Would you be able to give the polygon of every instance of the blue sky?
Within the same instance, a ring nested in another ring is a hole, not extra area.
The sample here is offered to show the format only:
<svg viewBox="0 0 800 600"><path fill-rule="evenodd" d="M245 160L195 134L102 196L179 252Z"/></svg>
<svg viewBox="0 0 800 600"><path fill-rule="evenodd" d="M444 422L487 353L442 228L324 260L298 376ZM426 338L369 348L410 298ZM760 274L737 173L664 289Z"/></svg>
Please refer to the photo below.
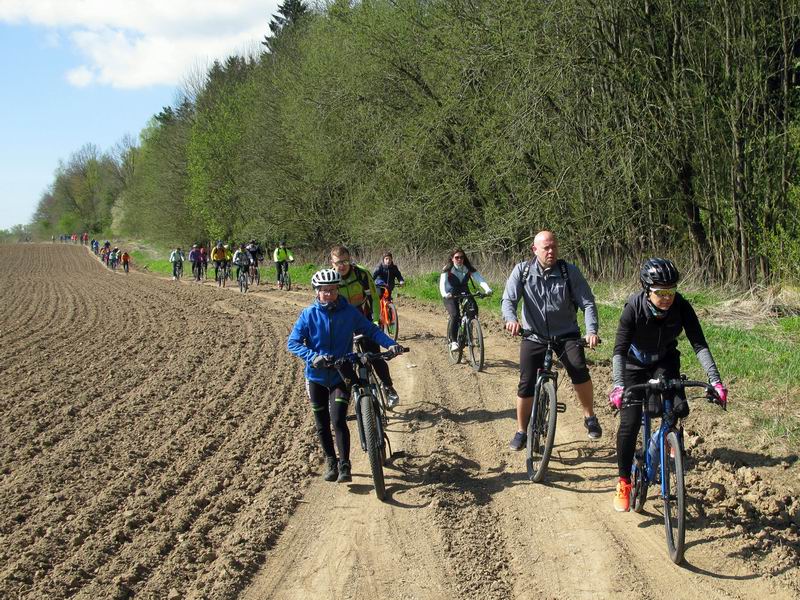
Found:
<svg viewBox="0 0 800 600"><path fill-rule="evenodd" d="M0 0L0 230L30 221L40 197L51 183L60 160L65 161L85 144L92 143L102 151L110 149L127 133L136 137L148 120L165 106L174 103L183 80L215 59L249 49L264 36L271 13L275 13L278 0L245 0L230 3L207 0L156 2L152 0Z"/></svg>

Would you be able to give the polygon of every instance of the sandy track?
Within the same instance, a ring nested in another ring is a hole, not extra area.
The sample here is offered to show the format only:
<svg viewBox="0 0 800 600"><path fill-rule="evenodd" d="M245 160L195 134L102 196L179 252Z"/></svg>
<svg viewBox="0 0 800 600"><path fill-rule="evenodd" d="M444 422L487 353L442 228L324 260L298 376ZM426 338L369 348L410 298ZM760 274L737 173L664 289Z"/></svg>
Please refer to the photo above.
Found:
<svg viewBox="0 0 800 600"><path fill-rule="evenodd" d="M516 384L516 347L487 319L488 366L484 374L447 364L440 338L444 328L443 311L401 302L402 340L414 350L391 363L403 401L389 426L395 457L387 471L388 503L376 501L365 461L354 434L354 482L346 486L322 482L299 361L285 352L285 338L301 307L309 303L308 291L282 293L269 286L251 294L137 274L113 274L78 246L0 246L0 299L13 309L0 324L0 341L7 354L0 368L0 596L28 598L449 598L455 596L482 598L653 598L677 595L690 598L800 597L794 547L789 547L789 568L772 553L742 554L743 536L728 519L700 519L713 509L699 493L691 500L697 527L689 531L685 568L673 566L666 555L660 514L651 498L647 515L615 514L609 507L614 474L614 419L602 413L605 436L600 443L588 442L571 393L564 395L569 411L559 417L556 453L546 485L531 485L524 476L524 458L505 446L514 426L510 399ZM608 382L607 367L600 365L593 371L602 390Z"/></svg>

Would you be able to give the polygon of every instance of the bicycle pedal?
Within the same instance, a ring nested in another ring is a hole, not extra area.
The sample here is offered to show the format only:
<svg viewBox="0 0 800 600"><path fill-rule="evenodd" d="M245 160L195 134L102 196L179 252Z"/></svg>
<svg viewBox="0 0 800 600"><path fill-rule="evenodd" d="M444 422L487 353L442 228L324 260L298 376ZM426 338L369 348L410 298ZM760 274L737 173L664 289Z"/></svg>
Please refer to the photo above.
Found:
<svg viewBox="0 0 800 600"><path fill-rule="evenodd" d="M566 404L561 402L557 402L557 413L565 413L567 409L567 408Z"/></svg>

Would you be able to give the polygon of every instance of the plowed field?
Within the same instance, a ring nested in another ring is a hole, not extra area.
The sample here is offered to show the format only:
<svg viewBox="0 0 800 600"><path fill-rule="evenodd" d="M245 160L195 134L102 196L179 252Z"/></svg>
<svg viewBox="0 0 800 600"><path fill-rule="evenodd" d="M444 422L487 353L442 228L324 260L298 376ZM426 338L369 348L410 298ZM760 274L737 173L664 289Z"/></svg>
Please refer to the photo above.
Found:
<svg viewBox="0 0 800 600"><path fill-rule="evenodd" d="M0 366L0 597L7 598L517 598L799 598L797 526L791 523L792 499L777 505L783 522L767 508L779 492L762 493L743 516L723 503L759 489L761 473L728 467L707 441L694 447L689 478L691 520L685 566L674 566L667 558L660 513L652 496L646 514L615 514L610 506L615 474L613 417L600 411L605 433L600 443L589 443L568 384L561 389L569 410L559 417L557 446L546 485L533 485L524 477L524 457L506 448L514 428L512 404L516 381L516 347L487 316L487 368L483 374L447 363L441 338L444 331L443 310L400 301L401 337L413 351L390 363L402 401L389 426L395 456L387 469L388 503L377 502L352 422L354 478L350 485L324 483L299 361L285 351L285 339L300 309L310 301L310 291L282 292L267 284L250 293L135 273L111 273L82 247L58 245L0 246L0 345L5 356ZM608 385L608 366L594 365L599 398ZM708 496L709 476L718 471L722 498Z"/></svg>

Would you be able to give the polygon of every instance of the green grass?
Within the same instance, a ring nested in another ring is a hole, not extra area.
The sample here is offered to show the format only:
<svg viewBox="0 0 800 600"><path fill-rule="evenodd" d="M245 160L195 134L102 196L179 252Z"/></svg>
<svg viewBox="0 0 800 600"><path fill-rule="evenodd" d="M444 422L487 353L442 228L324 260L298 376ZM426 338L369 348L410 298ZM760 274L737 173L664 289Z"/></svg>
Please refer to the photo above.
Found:
<svg viewBox="0 0 800 600"><path fill-rule="evenodd" d="M172 276L172 266L168 259L154 259L144 252L139 250L134 250L130 252L133 262L134 268L138 270L143 270L146 266L148 271L156 273Z"/></svg>

